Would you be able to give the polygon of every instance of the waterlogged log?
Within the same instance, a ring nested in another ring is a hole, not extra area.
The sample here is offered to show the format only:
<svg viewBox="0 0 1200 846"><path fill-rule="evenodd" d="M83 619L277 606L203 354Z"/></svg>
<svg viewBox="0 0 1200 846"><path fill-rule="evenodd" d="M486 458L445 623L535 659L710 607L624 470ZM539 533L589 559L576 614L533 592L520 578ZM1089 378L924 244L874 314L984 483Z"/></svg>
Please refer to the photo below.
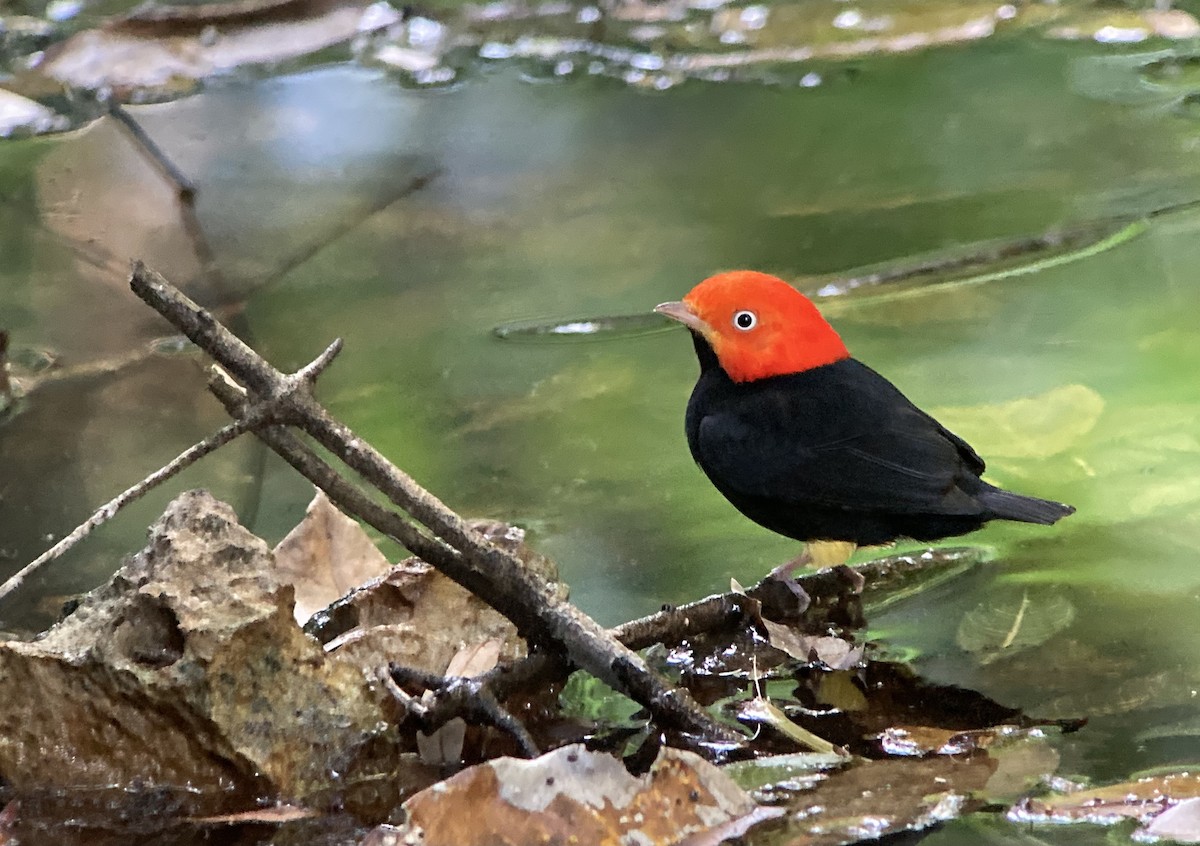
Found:
<svg viewBox="0 0 1200 846"><path fill-rule="evenodd" d="M293 620L291 588L280 585L267 544L239 525L232 509L203 492L189 492L178 497L151 530L148 547L127 561L108 584L90 593L74 611L35 642L0 642L0 732L0 776L16 794L134 787L174 798L174 808L183 813L214 813L245 807L247 798L266 795L301 799L385 765L391 754L379 733L386 717L358 667L327 659L318 643L303 633Z"/></svg>

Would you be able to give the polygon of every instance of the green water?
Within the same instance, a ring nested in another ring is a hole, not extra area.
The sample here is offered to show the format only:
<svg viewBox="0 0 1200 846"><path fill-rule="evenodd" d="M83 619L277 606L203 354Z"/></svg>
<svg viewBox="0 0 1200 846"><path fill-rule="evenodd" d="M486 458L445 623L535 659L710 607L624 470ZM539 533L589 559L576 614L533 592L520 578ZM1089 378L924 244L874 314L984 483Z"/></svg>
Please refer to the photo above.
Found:
<svg viewBox="0 0 1200 846"><path fill-rule="evenodd" d="M1172 103L1183 90L1157 87L1106 49L1011 39L860 62L813 90L690 82L664 93L643 93L606 78L532 83L504 64L445 91L408 91L383 73L343 65L253 83L231 81L187 101L133 110L147 130L201 187L197 216L225 277L209 301L246 303L233 325L279 367L298 367L339 335L347 348L320 388L331 409L460 512L515 520L559 563L579 605L608 624L757 578L797 548L745 521L710 488L687 454L681 419L697 366L682 331L569 344L498 341L491 329L509 321L643 312L719 269L751 266L799 279L990 238L1041 232L1057 224L1142 212L1200 196L1200 123ZM857 296L830 306L849 348L978 447L996 483L1074 504L1079 512L1055 528L993 525L970 539L995 550L997 562L877 615L871 629L888 648L916 654L918 669L938 681L962 684L1043 716L1093 716L1087 729L1059 741L1063 773L1115 779L1148 767L1200 762L1200 327L1200 213L1157 216L1145 233L1107 252L1025 276L889 301ZM74 364L116 354L165 330L121 289L121 262L136 252L184 282L197 276L190 246L156 175L103 124L73 136L0 146L0 323L21 347L50 347ZM177 356L34 391L25 411L0 430L0 573L13 570L102 501L222 422L190 360ZM179 486L211 485L276 539L299 517L310 492L283 467L248 444L187 473ZM10 615L31 626L48 612L37 597L86 589L104 577L165 502L165 493L110 526L69 568L37 580ZM1049 638L983 664L956 643L961 620L981 604L1025 601L1030 610L1071 608ZM965 822L937 836L986 842L998 835ZM1038 414L1004 404L1039 395ZM111 246L106 257L83 249L89 236ZM432 174L426 187L407 194L413 177Z"/></svg>

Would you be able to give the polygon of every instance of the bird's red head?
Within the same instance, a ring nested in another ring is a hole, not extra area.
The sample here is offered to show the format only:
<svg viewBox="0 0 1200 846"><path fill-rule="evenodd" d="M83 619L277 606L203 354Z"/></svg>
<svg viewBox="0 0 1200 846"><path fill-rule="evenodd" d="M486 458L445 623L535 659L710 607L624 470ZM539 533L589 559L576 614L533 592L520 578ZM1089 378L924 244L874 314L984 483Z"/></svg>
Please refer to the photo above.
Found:
<svg viewBox="0 0 1200 846"><path fill-rule="evenodd" d="M842 340L809 299L779 278L755 271L731 271L710 277L691 290L681 302L664 303L656 307L656 311L681 322L702 336L712 348L722 369L737 383L799 372L847 358L849 354Z"/></svg>

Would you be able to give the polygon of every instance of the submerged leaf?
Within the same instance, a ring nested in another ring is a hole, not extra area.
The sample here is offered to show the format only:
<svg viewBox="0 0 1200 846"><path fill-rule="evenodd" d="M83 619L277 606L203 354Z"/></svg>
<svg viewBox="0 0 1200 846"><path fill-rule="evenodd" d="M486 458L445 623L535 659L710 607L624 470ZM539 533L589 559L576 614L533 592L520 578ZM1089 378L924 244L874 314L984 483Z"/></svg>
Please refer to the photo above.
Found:
<svg viewBox="0 0 1200 846"><path fill-rule="evenodd" d="M493 331L494 336L503 340L519 341L552 342L592 340L614 340L671 330L676 324L669 319L651 312L640 314L600 316L546 321L517 321L496 326Z"/></svg>
<svg viewBox="0 0 1200 846"><path fill-rule="evenodd" d="M924 726L891 727L878 735L882 749L890 755L913 757L922 757L930 755L958 755L980 749L987 749L999 741L1020 737L1032 736L1043 737L1040 729L1027 729L1012 725L1000 725L982 729L965 731Z"/></svg>
<svg viewBox="0 0 1200 846"><path fill-rule="evenodd" d="M170 15L141 13L96 29L79 32L47 52L37 71L74 88L89 90L110 88L125 96L131 95L160 97L189 93L197 81L243 66L278 62L306 55L353 38L366 25L377 26L399 20L399 14L392 10L390 20L367 17L368 5L362 0L339 0L329 3L306 0L276 3L218 3L170 7Z"/></svg>
<svg viewBox="0 0 1200 846"><path fill-rule="evenodd" d="M968 441L987 442L989 456L1011 458L1046 458L1067 450L1093 429L1105 408L1105 401L1095 389L1079 384L1071 384L1055 388L1039 395L1012 400L1007 402L969 407L944 407L933 410L933 415L951 430L964 437Z"/></svg>
<svg viewBox="0 0 1200 846"><path fill-rule="evenodd" d="M1184 772L1143 778L1132 782L1124 782L1097 788L1076 791L1064 795L1022 800L1007 812L1009 819L1018 822L1087 822L1101 824L1109 824L1132 818L1145 822L1185 800L1200 798L1200 774Z"/></svg>
<svg viewBox="0 0 1200 846"><path fill-rule="evenodd" d="M956 640L960 647L967 652L978 653L984 663L1043 643L1070 625L1075 615L1074 605L1064 595L1052 594L1031 597L1028 590L1020 595L981 604L964 615L958 629Z"/></svg>

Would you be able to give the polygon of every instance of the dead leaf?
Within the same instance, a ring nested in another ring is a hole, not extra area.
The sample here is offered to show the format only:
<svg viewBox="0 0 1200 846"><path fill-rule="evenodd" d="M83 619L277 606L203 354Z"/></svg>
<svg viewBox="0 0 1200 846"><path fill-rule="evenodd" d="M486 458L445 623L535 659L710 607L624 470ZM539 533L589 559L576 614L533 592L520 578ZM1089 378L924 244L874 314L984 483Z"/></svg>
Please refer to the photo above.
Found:
<svg viewBox="0 0 1200 846"><path fill-rule="evenodd" d="M0 811L0 846L8 846L8 844L16 844L15 840L10 833L15 827L19 817L20 805L19 801L14 800L7 803L4 808Z"/></svg>
<svg viewBox="0 0 1200 846"><path fill-rule="evenodd" d="M473 646L464 646L451 660L444 672L446 677L462 677L469 678L481 675L494 668L498 663L501 651L501 641L493 637Z"/></svg>
<svg viewBox="0 0 1200 846"><path fill-rule="evenodd" d="M422 763L431 766L455 765L461 762L465 742L466 722L461 718L456 717L448 721L430 734L418 731L416 737L419 757Z"/></svg>
<svg viewBox="0 0 1200 846"><path fill-rule="evenodd" d="M938 756L918 760L896 759L857 762L795 793L788 802L789 815L784 833L775 841L793 846L835 846L880 838L906 831L918 831L960 816L982 803L972 797L985 784L996 766L983 752L964 757Z"/></svg>
<svg viewBox="0 0 1200 846"><path fill-rule="evenodd" d="M989 663L1002 656L1014 654L1028 648L1040 645L1071 625L1075 615L1074 605L1064 595L1052 593L1031 593L1027 590L1018 595L1012 594L991 599L965 614L960 623L956 638L958 645L967 652L977 653L982 663Z"/></svg>
<svg viewBox="0 0 1200 846"><path fill-rule="evenodd" d="M299 806L287 804L280 804L231 814L191 818L191 822L201 825L241 825L251 823L260 823L270 825L277 825L298 820L309 819L319 816L317 811Z"/></svg>
<svg viewBox="0 0 1200 846"><path fill-rule="evenodd" d="M1151 837L1165 839L1181 843L1200 843L1200 796L1182 801L1157 816L1146 826L1135 834L1135 838Z"/></svg>
<svg viewBox="0 0 1200 846"><path fill-rule="evenodd" d="M1182 773L1161 775L1048 797L1023 799L1009 810L1008 819L1017 822L1087 822L1101 824L1109 824L1132 818L1145 823L1185 800L1200 798L1200 774Z"/></svg>
<svg viewBox="0 0 1200 846"><path fill-rule="evenodd" d="M356 521L341 513L319 489L308 507L304 518L274 549L276 572L283 583L293 585L295 590L294 617L302 626L317 611L326 607L350 591L390 571L391 565Z"/></svg>
<svg viewBox="0 0 1200 846"><path fill-rule="evenodd" d="M826 635L819 636L802 634L789 627L763 618L761 622L767 633L771 645L804 662L820 661L832 670L852 669L862 661L864 647L842 638Z"/></svg>
<svg viewBox="0 0 1200 846"><path fill-rule="evenodd" d="M423 763L433 766L455 765L461 762L465 740L466 722L460 718L455 718L442 725L429 735L419 730L416 737L419 756ZM448 677L474 677L487 672L496 666L500 657L501 641L493 638L474 646L464 646L452 659L442 675ZM422 700L428 702L434 697L432 691L426 691L422 696Z"/></svg>
<svg viewBox="0 0 1200 846"><path fill-rule="evenodd" d="M410 798L404 805L409 817L400 835L420 838L424 846L502 846L543 842L667 844L751 817L753 822L783 813L782 809L762 809L724 773L694 754L664 747L648 773L639 777L630 775L619 760L602 753L589 752L581 745L571 745L531 760L504 758L470 768Z"/></svg>
<svg viewBox="0 0 1200 846"><path fill-rule="evenodd" d="M370 677L376 668L393 662L440 675L447 674L452 661L461 654L466 670L485 665L497 643L499 659L513 659L525 655L525 645L512 624L494 609L428 565L414 557L395 566L384 576L374 579L315 615L305 627L307 631L324 643L327 653L338 660L358 666ZM555 585L559 595L565 597L566 588L558 581L556 564L523 544L524 533L518 528L496 521L469 521L472 528L519 557L525 565ZM464 649L481 651L474 659L463 653Z"/></svg>

